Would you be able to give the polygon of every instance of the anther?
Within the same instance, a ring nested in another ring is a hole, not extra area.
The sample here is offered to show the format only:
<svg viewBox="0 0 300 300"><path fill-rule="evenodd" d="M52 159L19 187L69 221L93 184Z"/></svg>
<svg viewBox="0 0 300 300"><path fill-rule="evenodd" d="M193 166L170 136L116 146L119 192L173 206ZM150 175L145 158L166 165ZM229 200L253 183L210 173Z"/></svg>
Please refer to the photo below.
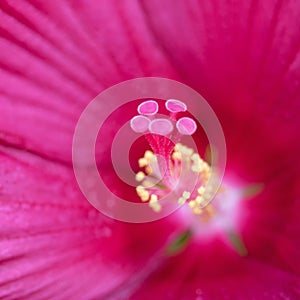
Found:
<svg viewBox="0 0 300 300"><path fill-rule="evenodd" d="M152 194L150 199L150 203L154 203L158 201L158 196L156 194Z"/></svg>
<svg viewBox="0 0 300 300"><path fill-rule="evenodd" d="M144 158L150 160L154 157L154 155L152 151L148 150L146 152L145 150Z"/></svg>
<svg viewBox="0 0 300 300"><path fill-rule="evenodd" d="M139 166L140 168L144 167L148 165L148 160L144 158L140 158L138 161Z"/></svg>
<svg viewBox="0 0 300 300"><path fill-rule="evenodd" d="M151 175L153 171L151 167L150 166L146 166L145 169L146 173L149 175Z"/></svg>
<svg viewBox="0 0 300 300"><path fill-rule="evenodd" d="M158 202L158 197L156 196L158 195L152 194L150 198L149 205L155 212L160 212L162 207L161 206Z"/></svg>
<svg viewBox="0 0 300 300"><path fill-rule="evenodd" d="M204 200L203 197L199 196L197 196L195 200L195 201L197 204L201 204L203 201Z"/></svg>
<svg viewBox="0 0 300 300"><path fill-rule="evenodd" d="M191 195L191 193L187 191L184 191L182 195L183 198L188 199Z"/></svg>
<svg viewBox="0 0 300 300"><path fill-rule="evenodd" d="M185 190L182 194L182 198L181 196L178 200L178 203L182 205L190 198L191 194L190 192L186 191Z"/></svg>
<svg viewBox="0 0 300 300"><path fill-rule="evenodd" d="M193 213L197 215L199 215L203 213L203 210L201 208L197 207L196 206L193 210Z"/></svg>
<svg viewBox="0 0 300 300"><path fill-rule="evenodd" d="M173 160L177 160L180 161L181 159L181 153L177 151L175 151L174 153L173 151L172 158Z"/></svg>
<svg viewBox="0 0 300 300"><path fill-rule="evenodd" d="M197 191L200 196L202 196L203 195L205 190L204 186L200 186L202 187L199 187Z"/></svg>
<svg viewBox="0 0 300 300"><path fill-rule="evenodd" d="M145 177L145 176L144 172L141 171L137 173L135 177L135 179L139 182L143 181Z"/></svg>
<svg viewBox="0 0 300 300"><path fill-rule="evenodd" d="M197 202L195 200L191 200L188 204L191 209L193 209L197 206Z"/></svg>
<svg viewBox="0 0 300 300"><path fill-rule="evenodd" d="M144 202L148 201L149 197L150 196L148 191L145 190L140 196L141 200Z"/></svg>

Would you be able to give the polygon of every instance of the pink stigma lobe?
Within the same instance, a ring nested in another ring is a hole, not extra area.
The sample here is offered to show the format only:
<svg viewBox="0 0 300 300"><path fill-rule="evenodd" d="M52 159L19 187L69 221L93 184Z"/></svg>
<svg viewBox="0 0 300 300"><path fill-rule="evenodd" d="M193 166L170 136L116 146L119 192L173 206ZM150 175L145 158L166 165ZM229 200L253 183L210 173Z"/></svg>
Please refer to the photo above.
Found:
<svg viewBox="0 0 300 300"><path fill-rule="evenodd" d="M185 103L182 102L178 100L172 99L168 99L170 100L167 100L165 105L167 110L173 113L182 112L186 111L187 108Z"/></svg>
<svg viewBox="0 0 300 300"><path fill-rule="evenodd" d="M150 121L147 117L138 115L132 118L130 122L130 125L133 131L137 133L142 133L147 131L149 127Z"/></svg>
<svg viewBox="0 0 300 300"><path fill-rule="evenodd" d="M149 101L145 101L140 104L137 109L138 113L142 115L155 115L158 111L158 103L153 100L147 100Z"/></svg>
<svg viewBox="0 0 300 300"><path fill-rule="evenodd" d="M149 131L152 133L166 136L167 135L173 131L173 125L171 121L167 119L156 119L150 122Z"/></svg>
<svg viewBox="0 0 300 300"><path fill-rule="evenodd" d="M177 121L176 126L180 134L181 133L183 135L190 135L194 134L197 128L196 122L192 119L188 117L184 117L182 118L181 118Z"/></svg>

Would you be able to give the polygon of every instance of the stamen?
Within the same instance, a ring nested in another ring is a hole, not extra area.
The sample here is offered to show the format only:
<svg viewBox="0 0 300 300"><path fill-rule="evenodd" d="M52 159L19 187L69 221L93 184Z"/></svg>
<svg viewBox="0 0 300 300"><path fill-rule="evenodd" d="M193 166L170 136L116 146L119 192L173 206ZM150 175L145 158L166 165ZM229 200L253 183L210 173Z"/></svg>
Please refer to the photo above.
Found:
<svg viewBox="0 0 300 300"><path fill-rule="evenodd" d="M173 113L182 112L186 111L187 107L186 104L178 100L172 99L170 99L166 101L165 105L167 110Z"/></svg>
<svg viewBox="0 0 300 300"><path fill-rule="evenodd" d="M144 155L144 158L149 160L150 161L154 156L153 152L149 150L147 150Z"/></svg>
<svg viewBox="0 0 300 300"><path fill-rule="evenodd" d="M144 155L139 161L139 165L145 168L148 177L146 178L144 172L140 171L136 174L136 179L141 183L142 187L137 188L137 192L142 201L148 201L150 196L149 204L152 209L159 212L161 209L159 200L165 196L171 191L175 191L173 187L177 185L177 180L180 176L180 172L184 171L188 177L189 172L196 172L198 175L199 181L194 191L190 191L184 190L184 186L181 188L175 187L178 195L177 202L181 205L188 204L194 214L198 215L203 214L204 218L207 219L212 218L214 214L211 208L206 208L212 195L213 187L208 184L211 174L211 168L207 163L203 161L199 154L192 149L181 144L177 143L174 148L169 165L169 171L168 178L162 178L159 184L152 182L151 178L157 180L160 176L159 161L156 156L152 151L147 150ZM187 167L187 170L180 170L183 165ZM149 177L149 172L148 168L151 168L151 177ZM148 195L144 192L148 190ZM178 193L181 189L181 194ZM172 184L173 181L176 185Z"/></svg>
<svg viewBox="0 0 300 300"><path fill-rule="evenodd" d="M158 198L157 195L153 194L152 194L149 202L149 206L156 212L160 212L162 207L161 206L158 202Z"/></svg>
<svg viewBox="0 0 300 300"><path fill-rule="evenodd" d="M190 198L191 194L190 192L184 191L182 195L183 196L179 198L178 203L182 205Z"/></svg>
<svg viewBox="0 0 300 300"><path fill-rule="evenodd" d="M145 169L146 173L149 175L151 175L153 172L152 168L149 166L148 165Z"/></svg>
<svg viewBox="0 0 300 300"><path fill-rule="evenodd" d="M147 131L149 127L150 121L147 117L143 116L136 116L132 118L130 122L130 127L131 125L132 130L138 133L142 133Z"/></svg>
<svg viewBox="0 0 300 300"><path fill-rule="evenodd" d="M136 181L140 182L144 180L145 176L144 172L141 171L137 173L135 179L136 177Z"/></svg>
<svg viewBox="0 0 300 300"><path fill-rule="evenodd" d="M195 201L197 204L201 204L203 202L204 198L201 196L197 196L195 200Z"/></svg>
<svg viewBox="0 0 300 300"><path fill-rule="evenodd" d="M179 132L183 135L190 135L194 134L197 128L197 126L196 122L192 119L188 117L184 117L182 118L181 118L177 121L176 126Z"/></svg>
<svg viewBox="0 0 300 300"><path fill-rule="evenodd" d="M203 210L201 208L197 207L196 206L193 210L193 213L197 215L201 215L203 212Z"/></svg>
<svg viewBox="0 0 300 300"><path fill-rule="evenodd" d="M144 167L148 165L148 160L145 158L140 158L138 161L139 166L140 168Z"/></svg>
<svg viewBox="0 0 300 300"><path fill-rule="evenodd" d="M156 101L152 100L147 100L149 101L145 101L140 104L137 109L138 113L142 115L155 115L158 111L158 105Z"/></svg>
<svg viewBox="0 0 300 300"><path fill-rule="evenodd" d="M183 198L188 199L190 197L191 193L187 191L184 191L182 195Z"/></svg>
<svg viewBox="0 0 300 300"><path fill-rule="evenodd" d="M180 161L181 159L181 153L177 151L174 151L172 155L172 159L175 160L176 160Z"/></svg>
<svg viewBox="0 0 300 300"><path fill-rule="evenodd" d="M205 190L204 186L201 186L197 191L200 196L202 196L203 195Z"/></svg>

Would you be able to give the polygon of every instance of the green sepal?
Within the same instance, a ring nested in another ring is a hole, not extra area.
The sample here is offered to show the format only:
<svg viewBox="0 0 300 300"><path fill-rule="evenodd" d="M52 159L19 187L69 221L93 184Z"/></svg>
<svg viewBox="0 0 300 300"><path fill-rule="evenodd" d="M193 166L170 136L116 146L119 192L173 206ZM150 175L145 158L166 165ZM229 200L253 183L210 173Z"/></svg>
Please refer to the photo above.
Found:
<svg viewBox="0 0 300 300"><path fill-rule="evenodd" d="M248 255L248 251L240 235L234 231L232 230L227 232L227 235L230 243L240 256L246 256Z"/></svg>
<svg viewBox="0 0 300 300"><path fill-rule="evenodd" d="M168 256L172 256L176 255L184 250L187 246L191 239L192 235L192 231L189 229L180 234L167 246L166 251L166 255Z"/></svg>

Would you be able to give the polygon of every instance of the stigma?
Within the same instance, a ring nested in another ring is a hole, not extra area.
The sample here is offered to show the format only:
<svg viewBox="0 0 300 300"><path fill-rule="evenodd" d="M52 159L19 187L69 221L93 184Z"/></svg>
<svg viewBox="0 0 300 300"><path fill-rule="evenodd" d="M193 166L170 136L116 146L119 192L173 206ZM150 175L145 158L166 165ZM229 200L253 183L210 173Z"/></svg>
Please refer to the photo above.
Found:
<svg viewBox="0 0 300 300"><path fill-rule="evenodd" d="M181 143L182 136L191 136L197 131L197 123L191 117L178 117L178 114L186 111L187 107L185 103L179 100L170 99L165 102L165 107L169 115L157 116L160 107L155 100L150 100L142 102L137 109L138 114L131 119L130 123L131 129L137 133L143 133L147 139L150 149L145 151L144 156L139 158L138 163L140 169L136 174L135 178L138 183L136 188L136 192L142 202L146 202L152 210L158 213L163 209L163 199L172 192L175 195L173 200L180 205L187 205L193 214L202 215L205 219L213 216L214 212L213 208L209 203L212 197L213 190L212 169L208 162L203 159L196 150ZM185 185L196 178L196 183L192 190ZM185 180L181 181L183 175Z"/></svg>

